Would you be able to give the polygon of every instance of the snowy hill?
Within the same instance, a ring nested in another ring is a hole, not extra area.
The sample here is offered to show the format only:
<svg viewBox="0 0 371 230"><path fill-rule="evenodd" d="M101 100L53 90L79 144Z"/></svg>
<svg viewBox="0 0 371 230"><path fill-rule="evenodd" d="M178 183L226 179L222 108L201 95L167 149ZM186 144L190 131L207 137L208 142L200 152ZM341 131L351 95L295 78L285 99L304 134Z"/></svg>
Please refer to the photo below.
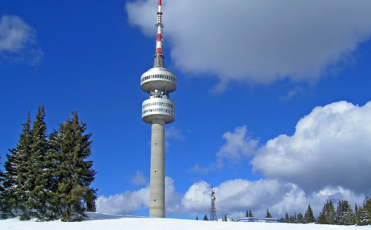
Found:
<svg viewBox="0 0 371 230"><path fill-rule="evenodd" d="M268 223L257 223L235 222L219 222L173 219L162 219L140 218L125 216L110 215L94 213L89 213L90 220L79 222L67 223L59 221L44 222L26 221L20 221L16 218L4 220L0 220L0 230L10 229L15 230L80 230L88 229L89 230L134 230L184 230L220 230L224 229L233 230L268 230L345 230L360 230L371 230L371 226L339 226L307 224L308 225L300 224Z"/></svg>

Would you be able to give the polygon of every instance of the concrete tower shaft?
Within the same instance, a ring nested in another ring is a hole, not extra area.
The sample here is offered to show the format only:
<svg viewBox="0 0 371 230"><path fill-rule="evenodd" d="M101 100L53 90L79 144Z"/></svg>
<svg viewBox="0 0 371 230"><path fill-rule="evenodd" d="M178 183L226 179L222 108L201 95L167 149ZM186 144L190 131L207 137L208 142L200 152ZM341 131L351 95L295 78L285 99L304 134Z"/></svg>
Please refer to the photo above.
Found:
<svg viewBox="0 0 371 230"><path fill-rule="evenodd" d="M175 121L175 104L170 98L170 93L174 92L177 88L177 77L172 73L168 69L164 68L164 61L162 37L162 31L163 27L162 20L162 7L161 0L159 1L157 16L157 23L156 52L155 56L154 67L150 69L141 76L141 88L144 92L149 93L149 98L142 103L142 120L147 123L152 125L151 144L151 160L150 183L150 217L161 218L165 218L165 125Z"/></svg>
<svg viewBox="0 0 371 230"><path fill-rule="evenodd" d="M150 217L165 218L165 124L164 120L154 120L152 124L151 147L151 162L150 185L150 208L149 206L150 213Z"/></svg>

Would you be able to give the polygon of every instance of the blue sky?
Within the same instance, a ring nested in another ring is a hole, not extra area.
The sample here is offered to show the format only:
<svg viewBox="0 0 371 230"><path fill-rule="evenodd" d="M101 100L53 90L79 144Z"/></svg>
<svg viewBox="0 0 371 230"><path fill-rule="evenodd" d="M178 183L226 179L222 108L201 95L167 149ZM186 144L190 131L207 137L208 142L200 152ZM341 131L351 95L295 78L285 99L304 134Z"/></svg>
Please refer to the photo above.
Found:
<svg viewBox="0 0 371 230"><path fill-rule="evenodd" d="M258 1L237 0L228 2L222 1L171 0L163 2L165 66L178 76L178 90L170 95L176 104L176 121L166 127L167 216L189 218L206 215L210 208L210 187L216 187L218 213L236 217L250 207L256 216L263 215L268 207L275 216L284 216L284 212L305 212L309 202L317 214L327 199L347 199L352 203L361 204L365 195L369 194L371 131L370 77L371 67L371 3L367 1ZM15 147L29 110L33 119L39 105L45 105L47 126L50 134L75 109L92 134L94 167L98 173L92 187L98 188L98 211L117 214L148 215L150 150L150 125L141 121L141 102L149 97L140 88L140 76L152 66L155 47L156 0L116 1L18 1L0 1L0 92L1 104L0 155L2 164L9 149Z"/></svg>

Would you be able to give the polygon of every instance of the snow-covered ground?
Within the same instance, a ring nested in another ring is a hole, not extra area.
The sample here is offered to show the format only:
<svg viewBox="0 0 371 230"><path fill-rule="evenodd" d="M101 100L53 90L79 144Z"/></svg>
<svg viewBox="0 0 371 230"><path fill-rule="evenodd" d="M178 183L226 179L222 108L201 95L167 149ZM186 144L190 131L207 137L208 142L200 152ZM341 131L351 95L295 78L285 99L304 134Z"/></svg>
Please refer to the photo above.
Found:
<svg viewBox="0 0 371 230"><path fill-rule="evenodd" d="M20 221L16 218L4 220L0 220L0 229L23 230L104 230L134 230L184 230L220 230L224 229L233 230L305 230L357 230L371 230L371 226L339 226L327 225L305 224L263 223L225 222L215 222L198 220L168 219L137 218L93 213L89 213L90 220L79 222L67 223L59 221L44 222L26 221Z"/></svg>

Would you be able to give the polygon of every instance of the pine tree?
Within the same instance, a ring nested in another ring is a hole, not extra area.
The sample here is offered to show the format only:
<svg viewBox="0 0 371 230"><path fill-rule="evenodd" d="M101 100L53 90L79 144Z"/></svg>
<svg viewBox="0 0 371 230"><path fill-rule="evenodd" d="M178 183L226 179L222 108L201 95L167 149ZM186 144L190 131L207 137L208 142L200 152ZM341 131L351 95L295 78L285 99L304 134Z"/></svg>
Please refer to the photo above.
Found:
<svg viewBox="0 0 371 230"><path fill-rule="evenodd" d="M249 210L249 217L254 217L253 213L252 212L250 208Z"/></svg>
<svg viewBox="0 0 371 230"><path fill-rule="evenodd" d="M246 213L245 217L249 217L249 213L247 209L246 211Z"/></svg>
<svg viewBox="0 0 371 230"><path fill-rule="evenodd" d="M198 214L196 217L196 220L198 220Z"/></svg>
<svg viewBox="0 0 371 230"><path fill-rule="evenodd" d="M304 217L302 213L299 213L297 216L297 223L304 223Z"/></svg>
<svg viewBox="0 0 371 230"><path fill-rule="evenodd" d="M285 218L284 222L287 223L291 223L290 218L288 213L286 212Z"/></svg>
<svg viewBox="0 0 371 230"><path fill-rule="evenodd" d="M347 200L339 200L339 204L337 208L336 214L336 218L335 220L336 224L343 225L354 225L355 223L356 217Z"/></svg>
<svg viewBox="0 0 371 230"><path fill-rule="evenodd" d="M92 141L90 141L91 134L84 134L87 124L79 121L77 111L73 113L73 118L68 117L66 121L60 125L58 132L52 133L50 137L50 144L51 146L49 155L51 159L54 159L53 163L55 168L53 175L56 180L55 182L56 186L53 197L54 197L53 203L58 206L59 214L62 218L62 221L80 221L86 218L84 211L95 211L95 207L96 193L97 189L93 189L89 187L95 177L96 172L92 168L92 161L88 161L86 160L91 154Z"/></svg>
<svg viewBox="0 0 371 230"><path fill-rule="evenodd" d="M357 215L358 211L358 207L356 203L355 205L355 215Z"/></svg>
<svg viewBox="0 0 371 230"><path fill-rule="evenodd" d="M317 223L322 224L335 224L335 216L336 216L334 207L332 201L327 201L327 202L324 206L321 212L320 213L319 217L317 219Z"/></svg>
<svg viewBox="0 0 371 230"><path fill-rule="evenodd" d="M53 207L47 204L51 194L51 169L50 171L51 162L47 160L46 155L49 147L48 146L47 132L45 121L45 113L44 106L39 106L36 118L33 123L33 126L31 132L29 149L31 154L27 157L29 158L21 168L25 172L21 181L24 182L20 193L25 193L25 200L26 200L22 206L24 212L20 219L25 220L35 217L40 221L53 219L54 218L49 216L49 209Z"/></svg>
<svg viewBox="0 0 371 230"><path fill-rule="evenodd" d="M365 210L369 213L370 216L371 214L371 198L367 196L365 200L363 205Z"/></svg>
<svg viewBox="0 0 371 230"><path fill-rule="evenodd" d="M0 170L0 213L3 213L0 215L0 219L2 219L6 218L5 214L7 211L5 204L4 205L2 201L5 199L5 194L4 183L6 180L6 178L5 173ZM0 158L1 160L1 156Z"/></svg>
<svg viewBox="0 0 371 230"><path fill-rule="evenodd" d="M359 207L358 212L356 218L356 225L362 226L365 225L370 225L371 223L371 216L364 207Z"/></svg>
<svg viewBox="0 0 371 230"><path fill-rule="evenodd" d="M208 221L208 218L206 214L203 220L205 221Z"/></svg>
<svg viewBox="0 0 371 230"><path fill-rule="evenodd" d="M312 223L316 222L316 218L315 218L312 210L310 205L309 203L308 207L307 211L306 211L304 219L304 223Z"/></svg>
<svg viewBox="0 0 371 230"><path fill-rule="evenodd" d="M20 214L24 213L24 204L26 200L26 190L24 189L25 183L24 179L28 172L25 169L25 165L27 165L30 157L31 151L30 146L32 141L31 138L31 124L30 115L28 112L27 120L23 125L22 123L23 128L19 141L16 147L17 148L9 149L10 154L7 154L7 160L4 165L7 172L6 175L6 180L4 183L4 199L1 201L3 209L3 212L8 213L8 216L13 217Z"/></svg>
<svg viewBox="0 0 371 230"><path fill-rule="evenodd" d="M268 209L267 210L266 218L272 218L272 215L270 213Z"/></svg>

